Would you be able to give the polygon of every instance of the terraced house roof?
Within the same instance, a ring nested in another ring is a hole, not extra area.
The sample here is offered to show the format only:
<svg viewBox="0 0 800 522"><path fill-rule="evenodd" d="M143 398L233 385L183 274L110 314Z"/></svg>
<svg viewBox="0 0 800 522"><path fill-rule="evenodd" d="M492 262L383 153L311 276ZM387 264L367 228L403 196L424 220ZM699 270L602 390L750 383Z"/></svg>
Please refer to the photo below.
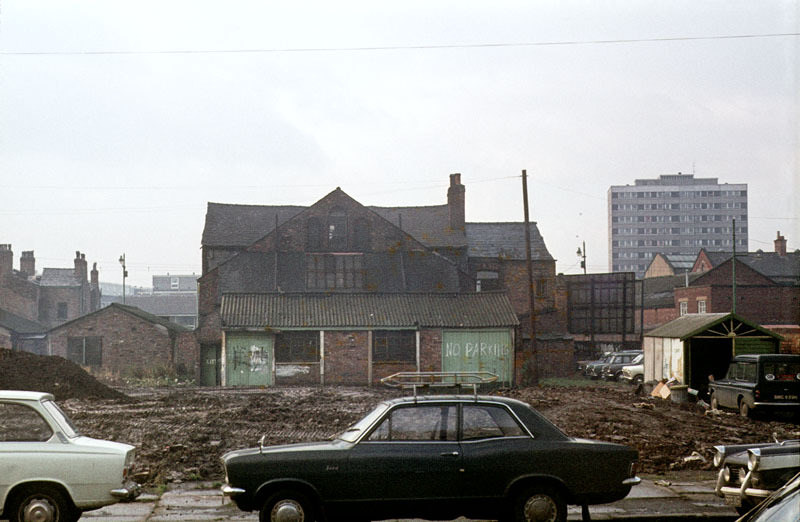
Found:
<svg viewBox="0 0 800 522"><path fill-rule="evenodd" d="M365 293L331 294L223 294L221 309L223 328L347 328L405 328L422 327L467 328L509 327L518 325L518 319L505 292L482 292L465 294L369 294Z"/></svg>

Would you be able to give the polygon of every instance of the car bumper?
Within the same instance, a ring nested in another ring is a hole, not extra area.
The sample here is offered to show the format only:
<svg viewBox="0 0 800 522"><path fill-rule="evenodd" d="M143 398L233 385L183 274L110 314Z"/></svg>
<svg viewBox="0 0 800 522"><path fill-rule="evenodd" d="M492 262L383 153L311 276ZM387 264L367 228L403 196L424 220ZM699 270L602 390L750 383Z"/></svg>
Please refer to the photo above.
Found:
<svg viewBox="0 0 800 522"><path fill-rule="evenodd" d="M772 493L772 490L751 487L753 476L751 471L747 472L740 486L735 486L727 485L723 477L723 470L719 471L715 492L720 497L724 498L726 504L737 507L742 505L745 500L750 501L758 502Z"/></svg>
<svg viewBox="0 0 800 522"><path fill-rule="evenodd" d="M138 497L141 493L141 487L138 483L131 481L127 481L122 487L114 489L110 491L111 496L118 500L125 501L132 500Z"/></svg>

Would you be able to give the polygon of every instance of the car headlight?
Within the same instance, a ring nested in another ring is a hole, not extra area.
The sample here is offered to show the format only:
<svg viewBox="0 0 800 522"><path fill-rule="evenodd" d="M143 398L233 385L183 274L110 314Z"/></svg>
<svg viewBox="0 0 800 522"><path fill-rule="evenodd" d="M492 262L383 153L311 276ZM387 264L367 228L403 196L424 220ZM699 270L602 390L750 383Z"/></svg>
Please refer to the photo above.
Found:
<svg viewBox="0 0 800 522"><path fill-rule="evenodd" d="M752 449L748 451L749 455L748 456L748 462L747 464L748 470L753 471L757 469L760 461L760 449Z"/></svg>
<svg viewBox="0 0 800 522"><path fill-rule="evenodd" d="M730 482L731 474L730 468L726 466L723 470L723 479L725 483L729 483Z"/></svg>

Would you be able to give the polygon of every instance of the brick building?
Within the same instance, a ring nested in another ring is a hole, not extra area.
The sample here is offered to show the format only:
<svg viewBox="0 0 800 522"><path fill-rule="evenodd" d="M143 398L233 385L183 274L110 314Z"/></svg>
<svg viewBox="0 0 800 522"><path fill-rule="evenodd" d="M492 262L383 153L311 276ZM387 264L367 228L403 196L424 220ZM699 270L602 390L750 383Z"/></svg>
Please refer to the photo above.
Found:
<svg viewBox="0 0 800 522"><path fill-rule="evenodd" d="M199 353L196 340L192 331L131 306L112 303L111 305L58 326L48 333L48 353L66 358L82 366L95 375L119 376L147 376L156 373L169 375L173 373L183 377L199 378Z"/></svg>
<svg viewBox="0 0 800 522"><path fill-rule="evenodd" d="M465 191L460 174L451 174L446 205L415 207L366 207L338 188L309 207L209 204L202 241L203 274L198 282L199 318L198 335L205 369L203 383L212 384L236 378L221 371L226 364L226 336L242 325L221 312L225 305L236 302L245 294L284 296L270 301L283 317L294 317L294 324L263 323L249 327L273 332L274 359L284 359L286 348L281 340L282 331L315 328L318 336L320 324L309 326L289 308L304 300L332 294L343 296L337 303L337 318L358 312L367 296L384 300L368 301L371 306L384 306L399 295L418 300L426 296L449 296L451 306L461 310L466 303L484 307L493 291L499 291L494 303L505 301L516 316L528 314L527 277L525 270L525 231L523 223L466 223L465 218ZM430 351L419 339L428 337L436 345L437 369L442 367L447 339L455 339L455 333L444 331L459 325L446 325L423 313L410 324L337 323L338 335L345 335L346 343L334 342L325 346L351 346L361 355L358 359L366 362L383 350L401 354L409 341L408 334L378 335L380 328L416 328L415 350L421 350L421 357ZM562 335L566 331L563 319L555 313L555 265L534 222L530 227L536 291L535 308L547 327L536 334L554 332ZM499 328L513 337L513 326L506 317L501 324L484 325L480 328ZM345 382L344 374L316 373L321 382L323 374L327 382ZM352 382L371 382L369 369L352 374ZM421 359L414 360L415 367L427 367ZM472 326L465 324L462 328L468 335ZM560 349L572 350L566 340ZM337 355L326 352L329 363ZM476 293L484 294L470 302Z"/></svg>
<svg viewBox="0 0 800 522"><path fill-rule="evenodd" d="M41 274L37 274L35 257L33 251L22 252L19 271L13 269L13 252L10 245L4 243L0 248L0 308L25 319L36 322L47 328L51 328L98 309L100 302L100 292L96 264L89 274L84 253L76 252L73 268L44 268Z"/></svg>

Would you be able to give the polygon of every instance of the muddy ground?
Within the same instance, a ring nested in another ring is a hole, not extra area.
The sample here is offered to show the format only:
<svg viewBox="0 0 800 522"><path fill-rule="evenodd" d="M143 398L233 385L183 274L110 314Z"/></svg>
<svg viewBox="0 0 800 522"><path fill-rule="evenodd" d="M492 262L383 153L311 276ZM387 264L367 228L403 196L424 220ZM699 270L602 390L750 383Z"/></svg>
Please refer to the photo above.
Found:
<svg viewBox="0 0 800 522"><path fill-rule="evenodd" d="M383 399L406 393L385 387L292 387L261 389L159 388L108 387L68 360L0 349L0 389L24 389L52 392L82 432L89 436L130 443L137 447L138 481L148 485L187 480L221 481L223 477L220 456L228 450L254 446L264 433L268 444L328 439L346 428ZM619 442L639 449L641 472L659 474L679 470L712 469L713 445L800 438L800 426L785 419L746 419L733 412L709 415L704 408L636 394L630 385L593 384L586 380L581 387L542 387L498 390L493 392L527 401L570 436Z"/></svg>
<svg viewBox="0 0 800 522"><path fill-rule="evenodd" d="M383 388L286 388L260 390L202 389L122 389L133 401L70 398L61 404L86 435L131 443L138 447L139 481L150 485L179 480L222 480L221 455L228 450L253 446L264 433L269 444L327 439L353 423L381 399L398 395L396 391ZM779 438L800 438L800 426L785 419L745 419L732 412L709 416L697 405L679 405L670 401L636 395L630 386L549 387L499 390L495 393L522 399L532 405L571 436L599 439L631 445L640 451L640 472L657 474L678 470L712 468L713 445L723 443L759 442Z"/></svg>

